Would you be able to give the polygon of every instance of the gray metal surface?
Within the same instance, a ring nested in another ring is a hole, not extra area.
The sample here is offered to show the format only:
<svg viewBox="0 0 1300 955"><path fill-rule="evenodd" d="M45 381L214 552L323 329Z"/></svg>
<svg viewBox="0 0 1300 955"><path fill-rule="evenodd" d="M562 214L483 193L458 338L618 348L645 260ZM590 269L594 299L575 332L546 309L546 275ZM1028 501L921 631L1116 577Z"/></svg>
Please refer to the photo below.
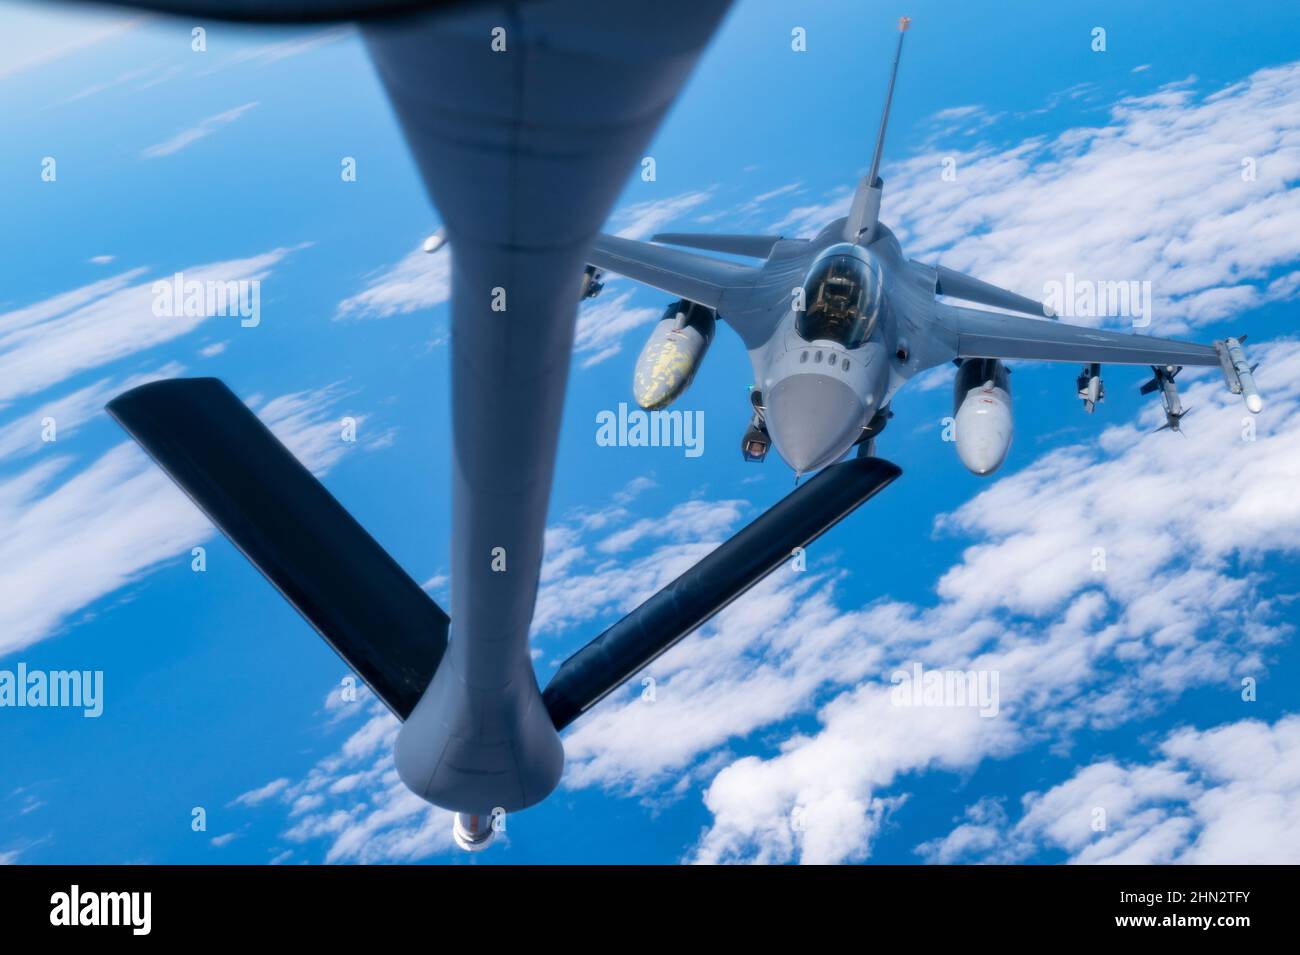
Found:
<svg viewBox="0 0 1300 955"><path fill-rule="evenodd" d="M788 560L796 547L805 547L895 480L902 471L889 461L864 457L830 467L790 494L564 662L544 692L546 706L557 728L563 728L609 693Z"/></svg>
<svg viewBox="0 0 1300 955"><path fill-rule="evenodd" d="M1008 291L940 265L935 267L935 290L936 294L1009 311L1020 312L1038 317L1051 317L1043 303Z"/></svg>
<svg viewBox="0 0 1300 955"><path fill-rule="evenodd" d="M726 261L669 247L601 234L588 255L588 263L596 267L619 273L647 285L714 309L731 311L738 300L742 300L761 273L758 267Z"/></svg>
<svg viewBox="0 0 1300 955"><path fill-rule="evenodd" d="M781 241L782 236L763 236L728 234L662 233L651 237L652 242L674 245L754 258L767 259L777 242Z"/></svg>
<svg viewBox="0 0 1300 955"><path fill-rule="evenodd" d="M944 305L939 305L935 317L956 336L959 357L977 357L1118 364L1161 364L1217 366L1220 360L1214 346L1071 325L1064 323Z"/></svg>
<svg viewBox="0 0 1300 955"><path fill-rule="evenodd" d="M432 679L447 644L448 617L231 390L214 377L157 381L128 391L109 403L107 410L263 575L268 579L399 718L407 717Z"/></svg>

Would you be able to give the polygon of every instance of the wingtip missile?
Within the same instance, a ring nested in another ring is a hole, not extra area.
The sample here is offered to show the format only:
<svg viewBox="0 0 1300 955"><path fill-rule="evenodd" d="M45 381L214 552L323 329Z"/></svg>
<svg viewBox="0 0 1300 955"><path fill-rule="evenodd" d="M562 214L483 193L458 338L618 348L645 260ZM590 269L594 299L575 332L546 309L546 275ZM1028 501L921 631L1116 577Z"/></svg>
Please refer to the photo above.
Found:
<svg viewBox="0 0 1300 955"><path fill-rule="evenodd" d="M1242 345L1247 336L1243 334L1240 338L1229 337L1222 341L1215 342L1215 347L1218 352L1222 371L1231 393L1241 395L1248 411L1258 415L1262 410L1262 400L1253 377L1254 368L1246 358Z"/></svg>

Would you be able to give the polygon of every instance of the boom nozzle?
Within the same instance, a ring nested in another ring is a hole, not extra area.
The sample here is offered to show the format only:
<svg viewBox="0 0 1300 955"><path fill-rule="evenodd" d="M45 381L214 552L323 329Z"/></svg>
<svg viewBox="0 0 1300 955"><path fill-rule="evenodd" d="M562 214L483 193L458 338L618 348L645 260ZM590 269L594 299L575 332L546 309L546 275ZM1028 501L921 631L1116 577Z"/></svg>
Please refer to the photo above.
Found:
<svg viewBox="0 0 1300 955"><path fill-rule="evenodd" d="M496 832L491 814L476 814L456 813L453 822L453 838L458 847L467 852L479 852L487 848L494 840Z"/></svg>

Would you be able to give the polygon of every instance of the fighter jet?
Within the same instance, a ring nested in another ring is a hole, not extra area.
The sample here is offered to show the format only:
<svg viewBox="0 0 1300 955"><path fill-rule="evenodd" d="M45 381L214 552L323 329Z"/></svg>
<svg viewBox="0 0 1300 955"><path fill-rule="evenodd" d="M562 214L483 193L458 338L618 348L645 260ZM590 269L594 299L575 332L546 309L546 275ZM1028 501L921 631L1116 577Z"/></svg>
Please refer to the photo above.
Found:
<svg viewBox="0 0 1300 955"><path fill-rule="evenodd" d="M646 243L604 234L596 241L587 263L596 269L620 274L676 297L646 343L636 366L633 393L641 407L658 410L679 397L696 375L720 318L740 336L749 354L754 378L753 415L741 441L744 458L761 462L772 445L798 476L835 463L856 447L858 456L874 455L875 439L891 417L890 404L897 391L918 373L948 362L955 362L954 424L956 450L964 466L977 475L992 475L1005 460L1013 434L1008 359L1086 363L1076 385L1089 413L1102 398L1101 363L1155 365L1174 431L1182 409L1168 404L1177 368L1189 365L1220 366L1231 391L1244 395L1248 409L1256 414L1262 406L1238 339L1205 345L1068 325L1055 320L1042 303L950 269L906 259L893 232L879 218L884 184L879 174L891 104L908 18L902 18L870 170L857 184L848 215L828 224L812 240L772 235L659 234ZM726 260L686 249L726 254ZM975 309L945 299L1002 310Z"/></svg>

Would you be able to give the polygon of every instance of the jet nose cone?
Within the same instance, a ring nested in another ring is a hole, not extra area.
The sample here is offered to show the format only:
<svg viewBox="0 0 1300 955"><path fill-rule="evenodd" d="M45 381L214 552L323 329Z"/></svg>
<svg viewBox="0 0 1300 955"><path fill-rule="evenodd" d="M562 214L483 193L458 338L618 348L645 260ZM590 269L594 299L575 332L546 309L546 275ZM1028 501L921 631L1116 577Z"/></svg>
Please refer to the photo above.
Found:
<svg viewBox="0 0 1300 955"><path fill-rule="evenodd" d="M774 445L783 459L798 473L806 473L828 465L843 455L860 436L866 420L865 407L858 395L844 382L828 376L815 374L796 374L777 382L765 396L767 426Z"/></svg>

